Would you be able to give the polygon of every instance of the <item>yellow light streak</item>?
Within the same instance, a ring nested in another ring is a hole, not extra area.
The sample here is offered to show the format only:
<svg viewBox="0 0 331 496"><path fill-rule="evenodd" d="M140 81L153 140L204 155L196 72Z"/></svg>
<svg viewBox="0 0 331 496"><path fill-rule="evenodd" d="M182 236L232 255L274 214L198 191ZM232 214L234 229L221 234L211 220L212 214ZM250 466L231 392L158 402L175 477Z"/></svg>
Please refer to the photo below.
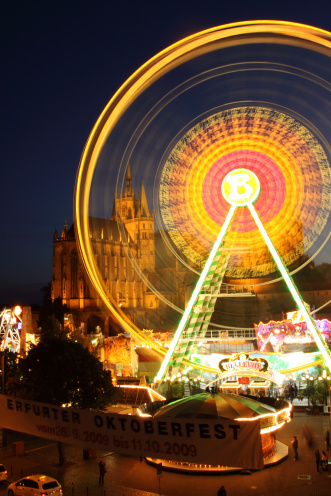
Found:
<svg viewBox="0 0 331 496"><path fill-rule="evenodd" d="M274 420L272 420L274 425L260 429L261 434L269 433L276 430L280 429L285 423L291 421L291 414L290 414L292 407L291 403L289 407L274 413L270 414L264 414L251 418L236 418L235 421L243 421L248 422L260 420L269 418ZM278 421L278 417L282 415L286 415L286 420Z"/></svg>
<svg viewBox="0 0 331 496"><path fill-rule="evenodd" d="M157 345L129 320L113 301L103 285L93 253L89 236L89 201L92 181L98 158L107 138L125 111L137 97L155 81L170 70L196 55L208 52L224 44L228 46L269 41L277 42L281 44L303 45L316 51L329 55L331 46L331 34L325 30L298 23L266 20L227 24L200 32L186 38L172 45L153 57L139 68L118 90L103 111L92 130L84 149L76 179L76 187L74 204L75 210L75 225L79 249L88 274L96 290L106 307L116 318L125 331L130 332L142 342L147 343L162 355L166 354L165 350ZM215 371L210 367L203 367L185 360L185 364L206 371Z"/></svg>

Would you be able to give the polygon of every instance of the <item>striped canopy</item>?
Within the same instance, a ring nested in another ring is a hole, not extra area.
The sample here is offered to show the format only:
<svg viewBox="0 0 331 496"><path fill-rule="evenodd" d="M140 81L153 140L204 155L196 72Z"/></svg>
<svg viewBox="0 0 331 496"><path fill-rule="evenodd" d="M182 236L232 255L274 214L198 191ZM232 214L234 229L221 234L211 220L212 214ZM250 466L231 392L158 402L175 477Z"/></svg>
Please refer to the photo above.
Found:
<svg viewBox="0 0 331 496"><path fill-rule="evenodd" d="M243 418L253 418L262 415L275 413L277 411L272 407L261 403L261 402L239 395L219 393L215 394L207 393L202 393L190 397L181 399L164 406L154 414L159 417L213 419L222 418L232 419Z"/></svg>

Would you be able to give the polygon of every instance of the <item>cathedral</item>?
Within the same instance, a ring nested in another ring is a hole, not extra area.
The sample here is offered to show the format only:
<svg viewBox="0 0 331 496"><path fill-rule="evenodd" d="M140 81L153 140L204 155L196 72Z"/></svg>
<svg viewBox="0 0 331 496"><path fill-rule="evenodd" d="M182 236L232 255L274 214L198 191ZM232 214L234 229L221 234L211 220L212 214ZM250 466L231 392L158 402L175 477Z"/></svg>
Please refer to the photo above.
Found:
<svg viewBox="0 0 331 496"><path fill-rule="evenodd" d="M90 217L89 222L91 240L99 271L108 293L133 323L141 329L152 330L156 332L175 331L182 315L177 310L185 308L194 287L196 274L180 264L165 242L161 232L155 229L154 212L150 212L143 182L139 192L134 189L130 170L128 166L124 191L120 198L115 198L110 218ZM105 336L116 335L124 331L104 307L97 293L91 284L81 261L75 235L74 224L69 229L66 220L61 234L53 233L53 273L51 287L52 300L60 298L73 318L74 324L88 334L99 328ZM252 327L255 322L282 319L282 313L293 310L295 305L289 292L280 282L275 285L265 286L265 279L233 280L236 285L249 285L254 289L250 298L222 298L217 302L212 320L225 326ZM320 279L314 284L308 275L309 284L300 283L302 295L306 302L316 308L327 305L329 297L329 284ZM134 268L125 247L129 247L132 258L139 267L140 275ZM323 312L322 318L329 318L329 314ZM317 286L317 292L313 286Z"/></svg>
<svg viewBox="0 0 331 496"><path fill-rule="evenodd" d="M140 192L134 192L130 168L128 167L125 189L121 198L115 198L112 215L108 219L90 217L90 235L98 266L106 287L114 300L139 328L161 331L172 330L180 318L179 314L168 307L145 283L137 273L128 257L122 241L124 235L134 259L147 280L151 281L154 287L176 306L184 307L187 289L192 282L188 271L178 266L178 262L164 244L159 232L155 232L154 212L150 213L143 183ZM113 335L122 331L105 310L97 293L90 283L80 258L76 241L74 224L69 229L66 220L60 235L55 231L53 238L53 274L51 286L52 301L59 297L73 317L76 326L89 333L100 327L104 335Z"/></svg>

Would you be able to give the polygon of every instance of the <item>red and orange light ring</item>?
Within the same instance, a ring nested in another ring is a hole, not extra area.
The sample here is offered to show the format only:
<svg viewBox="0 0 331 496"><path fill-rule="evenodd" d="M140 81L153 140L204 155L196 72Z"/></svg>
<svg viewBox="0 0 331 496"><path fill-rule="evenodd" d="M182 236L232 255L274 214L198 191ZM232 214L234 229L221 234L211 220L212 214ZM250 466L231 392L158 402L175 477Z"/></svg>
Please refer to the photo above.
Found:
<svg viewBox="0 0 331 496"><path fill-rule="evenodd" d="M160 210L166 228L175 244L183 254L197 264L203 263L213 244L228 212L228 205L221 193L221 183L226 174L234 169L243 168L249 169L258 176L261 186L261 195L254 205L274 245L286 264L293 262L314 244L324 227L330 212L330 204L324 192L331 184L328 160L321 145L307 128L291 117L275 110L253 106L233 109L216 114L194 126L174 148L166 163L161 177L160 190ZM229 235L230 241L240 234L240 243L249 249L249 256L231 257L236 276L243 276L245 269L250 268L256 276L266 274L276 268L248 210L244 209L235 218Z"/></svg>
<svg viewBox="0 0 331 496"><path fill-rule="evenodd" d="M192 35L165 49L141 66L119 89L102 112L91 133L83 153L77 176L75 199L76 231L80 249L88 274L105 306L112 312L122 326L140 339L148 341L143 332L130 321L113 300L103 282L94 254L89 233L89 206L93 176L98 164L100 153L110 134L133 101L150 87L152 83L173 68L188 60L221 46L246 45L263 41L279 43L292 46L302 46L312 53L320 53L330 58L331 50L331 33L314 27L290 22L276 21L250 21L220 26ZM330 178L323 150L312 137L315 145L310 146L311 133L301 125L292 128L308 146L319 164L321 185L318 182L310 189L310 177L307 180L290 167L287 160L281 165L281 156L287 157L287 148L290 143L273 148L275 156L270 155L270 140L258 132L260 148L252 148L257 152L264 153L277 163L285 180L286 192L291 184L290 192L300 192L299 197L287 199L289 207L295 201L302 205L302 193L306 188L309 192L308 196L312 209L316 206L323 213L316 215L305 211L302 220L302 231L297 230L298 240L294 239L293 248L287 255L285 247L280 250L286 264L291 258L289 254L293 253L294 260L302 251L304 233L306 246L312 246L316 238L316 232L309 231L309 225L318 226L317 233L321 232L323 223L322 216L328 217L329 213L325 206L330 189ZM164 218L168 216L170 225L179 230L179 226L173 223L171 217L173 212L167 206L167 194L165 191L165 207L162 212ZM212 221L204 227L204 234L211 244L215 228ZM283 230L279 232L278 243L284 237L296 234L283 224ZM183 241L183 254L187 248L190 255L197 256L185 239L179 236L177 241ZM271 110L256 109L254 122L259 118L263 120L266 112ZM150 339L149 344L163 354L166 352ZM270 223L277 234L276 211ZM279 123L286 126L289 118L284 113ZM205 255L210 247L202 244L200 257ZM221 157L216 152L213 160L208 156L209 166ZM233 147L233 140L230 140L230 148L227 153L223 146L223 154L236 151ZM305 225L306 219L318 219L308 224L307 230ZM258 260L258 266L263 269L264 259ZM275 180L271 185L280 193ZM254 240L250 239L250 246L254 252ZM273 239L274 234L267 225L268 232ZM195 227L195 232L199 232L200 222ZM286 215L285 201L282 209ZM257 238L256 246L262 246ZM235 128L236 123L234 119L231 125ZM195 205L189 207L197 212ZM244 272L243 263L239 270ZM262 187L264 181L259 177ZM178 146L178 156L181 151ZM286 178L291 178L287 184ZM311 173L307 168L307 175ZM299 207L295 211L301 212ZM175 149L173 155L175 160Z"/></svg>

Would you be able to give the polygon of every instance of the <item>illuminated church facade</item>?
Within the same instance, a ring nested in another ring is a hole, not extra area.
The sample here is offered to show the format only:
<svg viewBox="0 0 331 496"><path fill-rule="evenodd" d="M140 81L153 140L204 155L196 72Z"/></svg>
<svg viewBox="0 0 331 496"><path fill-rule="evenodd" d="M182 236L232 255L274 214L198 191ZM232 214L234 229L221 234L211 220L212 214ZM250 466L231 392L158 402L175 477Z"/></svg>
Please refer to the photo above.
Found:
<svg viewBox="0 0 331 496"><path fill-rule="evenodd" d="M190 277L186 270L179 267L175 258L162 245L167 263L166 267L156 256L156 243L162 243L161 237L154 230L154 212L150 213L143 183L139 193L134 191L129 167L126 178L126 186L122 197L115 200L111 217L106 219L98 218L90 218L90 234L96 259L106 287L114 300L139 328L152 329L159 323L164 323L163 330L167 330L166 322L177 321L178 315L169 315L169 309L141 279L133 267L125 252L116 218L120 215L131 252L144 276L174 304L180 306L184 305L188 282ZM55 231L53 238L53 273L51 287L52 300L59 298L73 316L76 326L82 327L85 332L92 332L98 324L105 335L114 334L120 330L103 309L101 301L88 279L83 265L80 260L75 234L74 224L69 229L66 220L60 235ZM173 280L173 270L177 274L182 272L182 277L177 278L177 286L174 291Z"/></svg>
<svg viewBox="0 0 331 496"><path fill-rule="evenodd" d="M133 189L131 173L128 167L125 189L121 198L116 198L110 218L90 218L90 233L94 252L105 286L113 299L139 328L160 331L174 331L180 319L180 314L163 302L142 280L133 267L124 248L117 220L119 216L123 225L125 239L129 244L130 250L144 276L166 299L179 308L185 307L194 286L194 274L180 264L165 245L159 231L155 232L154 213L150 213L143 183L139 193ZM117 334L122 331L105 310L97 293L90 283L80 260L73 224L69 229L66 221L60 235L55 231L53 238L53 273L51 287L52 300L60 298L72 316L77 327L82 327L85 332L93 332L98 325L105 335ZM251 278L250 283L254 288L254 298L230 299L222 302L221 315L216 308L215 317L231 327L233 315L243 314L243 319L239 326L247 327L262 320L281 319L282 312L294 310L295 306L286 288L260 286L261 280ZM318 291L310 285L301 294L307 302L317 308L329 301L331 292L329 283L318 282ZM236 284L247 285L247 280L237 280ZM322 317L328 318L327 307Z"/></svg>

